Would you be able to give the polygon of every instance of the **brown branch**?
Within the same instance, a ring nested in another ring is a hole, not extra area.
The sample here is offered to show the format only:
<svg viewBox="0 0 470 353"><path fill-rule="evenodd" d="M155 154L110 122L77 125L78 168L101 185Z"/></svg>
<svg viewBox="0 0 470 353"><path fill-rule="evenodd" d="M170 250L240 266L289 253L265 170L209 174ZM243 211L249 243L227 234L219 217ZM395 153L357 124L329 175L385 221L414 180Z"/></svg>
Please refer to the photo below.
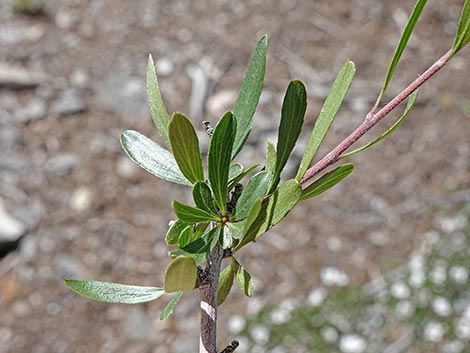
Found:
<svg viewBox="0 0 470 353"><path fill-rule="evenodd" d="M219 243L217 244L209 255L207 261L205 285L199 287L200 291L201 300L200 304L201 308L200 335L200 344L199 353L217 353L216 344L217 303L218 282L222 258L223 258L223 250Z"/></svg>
<svg viewBox="0 0 470 353"><path fill-rule="evenodd" d="M360 126L332 150L320 160L308 169L300 181L301 184L303 184L337 161L342 154L355 142L386 116L411 94L415 91L443 67L446 65L453 55L452 50L450 50L445 54L430 67L421 75L394 98L380 110L376 113L372 110L366 117Z"/></svg>

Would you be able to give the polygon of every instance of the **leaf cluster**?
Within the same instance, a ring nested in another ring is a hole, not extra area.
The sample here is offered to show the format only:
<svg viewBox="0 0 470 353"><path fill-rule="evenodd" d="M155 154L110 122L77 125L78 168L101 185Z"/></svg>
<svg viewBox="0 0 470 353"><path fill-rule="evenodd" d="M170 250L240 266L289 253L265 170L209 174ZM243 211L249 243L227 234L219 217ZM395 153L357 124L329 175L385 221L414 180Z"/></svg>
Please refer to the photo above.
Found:
<svg viewBox="0 0 470 353"><path fill-rule="evenodd" d="M162 313L161 318L167 319L184 291L195 290L204 262L217 244L230 253L231 263L220 273L218 302L222 304L227 297L234 283L248 296L252 295L253 287L251 276L236 258L237 252L245 246L255 241L285 217L300 202L317 196L334 186L352 173L354 166L350 163L339 166L305 186L303 178L334 120L349 89L355 73L355 65L349 58L340 69L316 120L295 177L288 180L282 180L282 174L300 135L304 122L307 105L307 91L302 81L294 80L289 83L283 101L276 144L268 140L265 165L262 169L258 164L247 167L233 161L246 142L253 125L253 118L262 90L266 64L267 40L266 34L259 41L254 51L233 110L225 113L218 122L210 138L205 171L199 140L193 123L184 114L176 112L169 116L163 102L152 57L149 56L147 72L147 94L152 118L163 142L163 146L136 131L128 130L122 133L121 142L123 149L136 164L160 179L190 187L194 203L190 205L174 200L172 206L177 218L169 229L165 237L166 243L174 249L170 252L171 260L165 272L163 288L131 286L97 281L64 280L69 287L80 294L96 300L132 304L156 299L165 293L176 293ZM371 113L379 106L427 0L418 0L415 5L393 56L381 91ZM455 53L470 41L470 4L466 0L463 9L452 51ZM371 142L342 156L346 157L362 151L387 137L404 121L416 100L417 91L409 97L405 111L392 127Z"/></svg>

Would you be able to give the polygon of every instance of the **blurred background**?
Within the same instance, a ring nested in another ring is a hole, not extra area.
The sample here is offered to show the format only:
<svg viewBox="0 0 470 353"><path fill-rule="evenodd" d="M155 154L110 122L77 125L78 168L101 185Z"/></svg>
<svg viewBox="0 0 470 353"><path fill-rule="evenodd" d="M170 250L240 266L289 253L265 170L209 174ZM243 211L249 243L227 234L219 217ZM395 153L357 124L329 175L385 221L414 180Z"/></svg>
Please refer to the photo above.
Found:
<svg viewBox="0 0 470 353"><path fill-rule="evenodd" d="M161 323L159 316L170 296L142 305L130 306L99 303L80 297L63 286L62 277L116 281L121 283L161 286L168 258L164 237L173 214L169 203L174 199L190 202L188 190L157 179L132 164L120 148L119 133L131 127L159 141L148 111L145 92L147 54L154 55L162 93L169 112L181 111L194 120L205 152L208 144L201 121L208 120L214 125L223 112L232 108L250 56L261 34L269 34L268 60L264 89L247 147L237 160L246 165L263 162L267 138L275 143L283 95L290 79L303 79L308 90L309 104L304 131L294 153L298 163L316 117L339 68L350 57L358 68L352 87L319 155L323 155L360 123L378 94L389 62L414 2L405 0L173 1L141 0L4 0L0 1L0 329L0 353L93 352L174 353L196 351L198 343L198 292L185 293L170 319ZM384 142L351 159L357 170L341 184L319 197L302 203L285 220L254 245L244 248L237 257L254 278L255 296L246 299L235 287L220 311L219 332L220 348L236 338L241 341L240 353L362 352L470 352L470 293L468 279L470 264L470 48L466 48L421 90L416 107L398 131ZM463 0L430 0L389 89L389 99L450 48ZM399 115L403 106L365 137L365 142L383 132ZM291 162L283 177L293 176L298 166Z"/></svg>

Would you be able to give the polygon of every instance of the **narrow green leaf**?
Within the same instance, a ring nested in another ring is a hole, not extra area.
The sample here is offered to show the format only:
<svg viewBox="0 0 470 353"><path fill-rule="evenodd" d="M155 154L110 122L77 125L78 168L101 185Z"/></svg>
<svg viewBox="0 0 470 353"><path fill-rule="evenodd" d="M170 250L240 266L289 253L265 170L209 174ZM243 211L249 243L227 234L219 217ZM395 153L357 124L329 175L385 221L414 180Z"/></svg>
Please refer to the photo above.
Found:
<svg viewBox="0 0 470 353"><path fill-rule="evenodd" d="M336 78L324 103L311 134L295 179L299 180L303 177L325 137L349 89L355 73L355 66L353 62L348 59L339 72Z"/></svg>
<svg viewBox="0 0 470 353"><path fill-rule="evenodd" d="M209 179L215 201L222 213L226 213L226 201L228 190L228 178L231 158L231 154L236 130L236 120L231 112L227 112L220 120L214 130L210 143L208 153L208 163Z"/></svg>
<svg viewBox="0 0 470 353"><path fill-rule="evenodd" d="M356 149L341 156L340 159L345 158L362 151L372 146L381 141L397 129L408 115L412 108L416 100L418 93L418 89L409 96L405 110L401 117L386 131L382 134L376 139Z"/></svg>
<svg viewBox="0 0 470 353"><path fill-rule="evenodd" d="M238 239L242 236L245 223L244 222L246 221L242 221L238 222L230 222L226 224L226 228L228 229L230 234L233 239Z"/></svg>
<svg viewBox="0 0 470 353"><path fill-rule="evenodd" d="M235 277L237 285L240 289L246 296L251 297L253 293L253 284L252 279L250 275L237 261L233 256L232 258L232 264L236 264L234 266L234 268L238 269L236 271L236 277Z"/></svg>
<svg viewBox="0 0 470 353"><path fill-rule="evenodd" d="M204 177L202 164L202 160L199 147L199 141L195 130L188 118L179 113L174 113L169 126L169 137L173 154L176 161L181 171L187 179L193 183L193 184L199 181L204 181Z"/></svg>
<svg viewBox="0 0 470 353"><path fill-rule="evenodd" d="M153 121L160 135L163 139L165 143L168 147L170 146L168 134L168 126L170 122L169 116L163 102L159 87L155 68L152 56L149 54L148 62L147 67L147 82L146 86L147 94L148 101L152 118Z"/></svg>
<svg viewBox="0 0 470 353"><path fill-rule="evenodd" d="M228 189L229 191L238 183L245 177L255 169L259 167L259 163L255 165L251 166L234 177L229 180L229 184Z"/></svg>
<svg viewBox="0 0 470 353"><path fill-rule="evenodd" d="M305 87L301 81L291 81L286 92L282 108L280 125L278 132L278 139L276 151L276 163L270 192L274 191L278 184L280 179L280 175L287 162L300 134L302 126L304 121L304 117L307 105L307 95Z"/></svg>
<svg viewBox="0 0 470 353"><path fill-rule="evenodd" d="M259 172L251 178L245 187L237 203L237 206L234 213L236 218L245 218L248 214L254 203L259 199L265 196L268 190L271 181L272 175L267 172Z"/></svg>
<svg viewBox="0 0 470 353"><path fill-rule="evenodd" d="M179 256L172 260L165 272L164 284L164 288L165 292L170 293L180 291L189 291L194 289L196 283L197 273L197 267L195 262L193 258L188 256Z"/></svg>
<svg viewBox="0 0 470 353"><path fill-rule="evenodd" d="M237 155L245 142L251 130L252 126L253 116L260 97L262 90L265 71L267 44L267 35L264 35L259 41L255 49L248 68L241 86L240 93L234 108L233 112L238 121L233 151L232 152L232 159Z"/></svg>
<svg viewBox="0 0 470 353"><path fill-rule="evenodd" d="M198 182L194 185L193 192L193 198L197 206L198 207L212 214L217 214L218 211L215 205L210 188L206 183L202 182Z"/></svg>
<svg viewBox="0 0 470 353"><path fill-rule="evenodd" d="M213 248L216 244L218 239L218 235L220 234L221 230L220 228L214 228L204 235L181 249L188 254L208 254Z"/></svg>
<svg viewBox="0 0 470 353"><path fill-rule="evenodd" d="M385 93L392 78L399 61L407 45L408 41L412 34L415 26L426 4L427 0L417 0L413 9L403 32L401 36L398 44L396 48L388 69L386 77L384 82L383 87L375 104L374 109L379 105Z"/></svg>
<svg viewBox="0 0 470 353"><path fill-rule="evenodd" d="M218 306L222 305L225 300L230 292L231 288L232 288L235 276L235 272L233 270L232 266L228 266L220 273L219 280L218 291L217 302L217 306Z"/></svg>
<svg viewBox="0 0 470 353"><path fill-rule="evenodd" d="M178 240L178 246L181 248L185 246L190 243L193 235L194 234L194 230L192 225L186 226L184 229L181 233Z"/></svg>
<svg viewBox="0 0 470 353"><path fill-rule="evenodd" d="M257 218L261 211L262 207L262 199L258 199L252 206L244 222L243 235L246 234Z"/></svg>
<svg viewBox="0 0 470 353"><path fill-rule="evenodd" d="M269 198L267 202L263 203L257 217L243 235L235 250L239 249L267 231L276 224L280 222L292 209L299 202L302 192L301 187L297 180L292 179L287 181L276 190Z"/></svg>
<svg viewBox="0 0 470 353"><path fill-rule="evenodd" d="M307 187L302 192L301 200L305 200L316 196L331 188L340 182L355 170L353 165L348 163L336 168L332 171L327 173Z"/></svg>
<svg viewBox="0 0 470 353"><path fill-rule="evenodd" d="M218 216L196 207L194 207L181 203L177 201L173 201L173 208L178 218L183 222L189 224L193 224L201 222L214 221L218 221Z"/></svg>
<svg viewBox="0 0 470 353"><path fill-rule="evenodd" d="M470 0L466 0L463 6L455 37L454 42L452 49L453 55L470 42Z"/></svg>
<svg viewBox="0 0 470 353"><path fill-rule="evenodd" d="M183 231L187 226L187 224L178 219L172 224L167 233L165 238L167 245L172 246L178 245L178 241L180 236Z"/></svg>
<svg viewBox="0 0 470 353"><path fill-rule="evenodd" d="M131 160L148 172L162 179L184 185L193 185L190 181L187 180L180 170L172 154L168 151L142 134L132 130L127 130L121 134L121 144L124 150Z"/></svg>
<svg viewBox="0 0 470 353"><path fill-rule="evenodd" d="M205 232L210 223L211 222L201 222L196 225L194 233L192 239L192 241L194 241L200 238Z"/></svg>
<svg viewBox="0 0 470 353"><path fill-rule="evenodd" d="M165 320L170 316L173 311L174 308L177 304L182 295L182 292L180 291L176 293L176 294L170 301L162 312L160 316L160 320Z"/></svg>
<svg viewBox="0 0 470 353"><path fill-rule="evenodd" d="M231 164L229 170L229 182L231 181L243 172L243 165L238 163L234 163L236 164Z"/></svg>
<svg viewBox="0 0 470 353"><path fill-rule="evenodd" d="M113 303L136 304L155 300L164 294L163 288L138 286L99 281L88 281L72 279L64 279L65 284L71 289L77 293L85 297L99 301Z"/></svg>
<svg viewBox="0 0 470 353"><path fill-rule="evenodd" d="M274 145L271 141L267 140L267 146L266 163L265 170L271 174L274 175L276 164L276 149Z"/></svg>

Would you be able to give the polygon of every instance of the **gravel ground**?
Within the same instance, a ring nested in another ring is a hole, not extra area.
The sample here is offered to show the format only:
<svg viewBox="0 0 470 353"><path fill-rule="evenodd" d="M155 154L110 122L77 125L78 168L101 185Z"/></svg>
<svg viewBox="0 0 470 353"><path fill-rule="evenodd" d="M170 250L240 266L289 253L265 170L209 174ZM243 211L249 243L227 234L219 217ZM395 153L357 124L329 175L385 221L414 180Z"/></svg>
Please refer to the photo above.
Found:
<svg viewBox="0 0 470 353"><path fill-rule="evenodd" d="M150 119L145 96L145 69L148 52L156 59L162 92L169 111L182 111L194 120L216 121L222 112L232 106L251 52L261 34L269 33L269 50L265 88L245 154L239 160L262 162L266 139L275 139L282 97L290 79L303 79L310 95L305 131L295 151L298 159L329 86L346 58L353 58L357 67L356 79L320 154L324 154L359 123L378 94L387 65L411 7L409 0L230 1L80 0L59 1L43 0L40 14L29 16L13 12L8 1L0 2L0 221L2 245L0 254L13 247L21 236L20 246L0 261L0 352L126 352L177 353L195 349L198 340L197 293L186 293L170 319L164 322L157 320L166 300L138 306L109 305L80 298L62 285L61 277L109 280L132 284L161 285L168 259L163 238L172 216L170 200L189 201L187 191L158 180L130 163L119 146L119 133L130 127L158 140ZM241 253L239 259L254 277L256 297L248 299L234 291L222 308L220 327L221 346L234 338L227 329L232 315L251 313L291 297L308 296L321 282L322 269L335 267L355 283L368 283L387 263L405 261L427 231L432 229L444 215L456 213L470 197L470 148L469 51L467 47L422 90L416 107L407 120L386 142L352 159L357 169L348 180L317 199L300 204L284 223ZM436 1L430 1L389 90L395 94L450 47L462 0ZM390 119L373 130L375 136L392 123ZM201 141L207 146L200 123Z"/></svg>

